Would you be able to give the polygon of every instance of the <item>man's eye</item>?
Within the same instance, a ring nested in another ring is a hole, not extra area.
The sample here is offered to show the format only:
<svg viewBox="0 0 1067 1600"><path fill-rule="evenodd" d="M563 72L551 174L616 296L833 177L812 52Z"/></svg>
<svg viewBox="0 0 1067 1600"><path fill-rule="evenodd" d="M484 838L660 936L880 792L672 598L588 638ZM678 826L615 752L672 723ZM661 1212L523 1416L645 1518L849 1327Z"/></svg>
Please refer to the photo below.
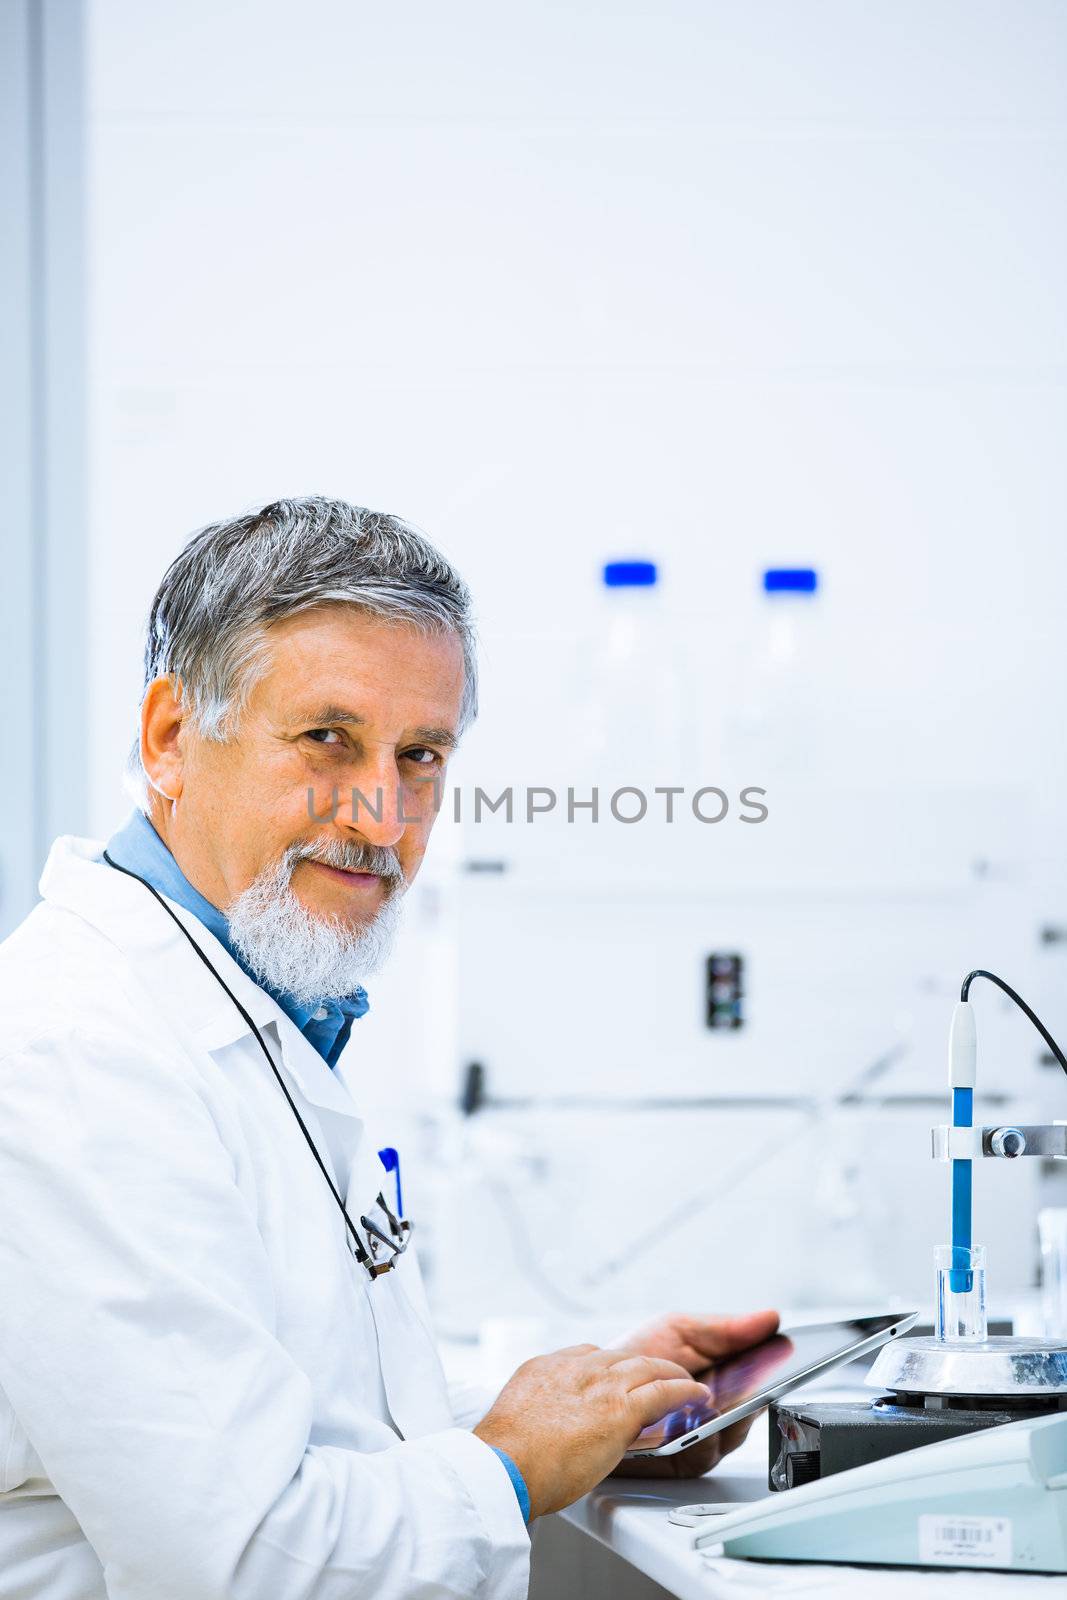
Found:
<svg viewBox="0 0 1067 1600"><path fill-rule="evenodd" d="M308 730L305 736L320 744L339 743L342 737L335 729L319 729Z"/></svg>
<svg viewBox="0 0 1067 1600"><path fill-rule="evenodd" d="M419 747L405 752L405 758L417 765L427 767L440 764L442 758L437 751L424 747Z"/></svg>

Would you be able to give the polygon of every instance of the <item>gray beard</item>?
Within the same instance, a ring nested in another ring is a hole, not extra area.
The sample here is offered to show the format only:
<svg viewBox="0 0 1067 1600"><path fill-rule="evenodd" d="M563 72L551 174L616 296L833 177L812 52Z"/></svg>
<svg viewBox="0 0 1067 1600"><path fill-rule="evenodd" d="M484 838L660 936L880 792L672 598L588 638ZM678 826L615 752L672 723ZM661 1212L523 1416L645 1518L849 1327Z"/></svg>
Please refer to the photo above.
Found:
<svg viewBox="0 0 1067 1600"><path fill-rule="evenodd" d="M226 908L232 944L258 981L273 990L291 995L301 1006L348 997L368 977L380 969L391 952L401 920L405 884L395 851L325 839L317 844L290 847L277 862L263 869L248 887ZM306 910L291 888L292 870L303 859L319 860L339 868L377 872L384 879L387 897L372 921L351 926L335 916L318 916Z"/></svg>

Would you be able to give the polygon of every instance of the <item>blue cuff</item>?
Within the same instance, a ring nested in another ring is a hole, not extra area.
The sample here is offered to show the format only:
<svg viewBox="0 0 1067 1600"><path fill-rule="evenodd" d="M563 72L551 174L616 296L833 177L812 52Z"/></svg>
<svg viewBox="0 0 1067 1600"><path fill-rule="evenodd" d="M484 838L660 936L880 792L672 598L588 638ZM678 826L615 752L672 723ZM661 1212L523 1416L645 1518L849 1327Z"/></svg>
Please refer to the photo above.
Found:
<svg viewBox="0 0 1067 1600"><path fill-rule="evenodd" d="M518 1467L508 1454L501 1449L490 1446L504 1465L512 1484L525 1522L529 1523L531 1507L529 1493L524 1479Z"/></svg>

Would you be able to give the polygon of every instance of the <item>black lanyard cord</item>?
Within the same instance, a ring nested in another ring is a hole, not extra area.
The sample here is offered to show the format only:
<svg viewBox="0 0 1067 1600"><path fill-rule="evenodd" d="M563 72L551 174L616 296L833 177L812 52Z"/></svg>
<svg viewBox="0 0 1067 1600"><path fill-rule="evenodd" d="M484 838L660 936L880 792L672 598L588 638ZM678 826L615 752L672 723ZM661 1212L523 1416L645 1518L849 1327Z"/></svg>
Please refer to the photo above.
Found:
<svg viewBox="0 0 1067 1600"><path fill-rule="evenodd" d="M335 1184L256 1023L194 938L163 897L148 880L115 862L105 850L102 857L108 865L141 883L146 887L176 924L193 949L227 994L254 1035L278 1083L338 1207L344 1219L346 1229L352 1239L354 1253L358 1261L374 1276L386 1269L373 1264Z"/></svg>

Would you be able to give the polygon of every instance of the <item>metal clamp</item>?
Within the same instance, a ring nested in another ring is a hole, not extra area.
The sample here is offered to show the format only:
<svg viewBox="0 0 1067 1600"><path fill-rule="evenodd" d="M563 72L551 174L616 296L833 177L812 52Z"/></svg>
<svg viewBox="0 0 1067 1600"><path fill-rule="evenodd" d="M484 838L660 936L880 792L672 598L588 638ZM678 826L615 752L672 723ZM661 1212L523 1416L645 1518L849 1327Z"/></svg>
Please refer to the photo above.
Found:
<svg viewBox="0 0 1067 1600"><path fill-rule="evenodd" d="M975 1159L979 1156L1003 1159L1015 1159L1021 1156L1036 1156L1048 1159L1067 1159L1067 1122L1055 1122L1051 1124L1009 1124L988 1126L978 1129L941 1125L932 1129L932 1154L934 1159L943 1162Z"/></svg>

